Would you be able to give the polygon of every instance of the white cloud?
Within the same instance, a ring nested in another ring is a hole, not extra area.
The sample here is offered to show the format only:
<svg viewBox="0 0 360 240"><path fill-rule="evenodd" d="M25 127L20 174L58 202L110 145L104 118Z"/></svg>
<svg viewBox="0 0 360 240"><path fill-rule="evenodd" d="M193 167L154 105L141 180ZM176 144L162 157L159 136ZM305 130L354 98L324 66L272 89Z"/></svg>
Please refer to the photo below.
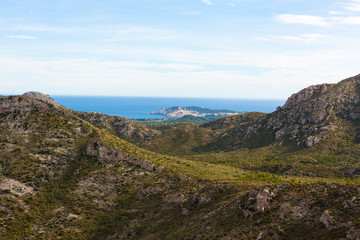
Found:
<svg viewBox="0 0 360 240"><path fill-rule="evenodd" d="M209 0L201 0L202 2L208 5L213 5L213 3Z"/></svg>
<svg viewBox="0 0 360 240"><path fill-rule="evenodd" d="M328 51L312 50L306 51L302 50L284 53L244 50L224 52L192 51L160 51L156 49L150 50L156 56L169 59L169 62L161 63L145 62L107 61L88 59L41 60L35 59L0 58L0 76L2 87L4 93L15 92L21 93L30 89L34 89L53 94L98 95L150 96L215 97L248 98L285 98L309 85L327 82L335 82L356 74L358 70L357 64L360 60L360 54L356 51L351 50L347 51L334 50ZM245 73L240 70L246 66L260 68L254 73ZM170 61L171 57L178 61ZM133 50L133 54L140 53ZM216 71L211 66L216 66ZM18 76L23 73L23 77Z"/></svg>
<svg viewBox="0 0 360 240"><path fill-rule="evenodd" d="M337 23L348 25L360 25L360 17L358 16L352 16L348 17L334 17L331 19Z"/></svg>
<svg viewBox="0 0 360 240"><path fill-rule="evenodd" d="M284 14L283 14L276 16L276 20L282 23L289 24L301 24L310 25L323 26L327 26L336 24L351 25L360 25L360 16L355 16L333 17L322 17L318 16L302 15Z"/></svg>
<svg viewBox="0 0 360 240"><path fill-rule="evenodd" d="M255 37L255 40L264 41L272 41L283 40L294 41L298 41L310 43L315 42L320 39L323 38L327 37L326 35L318 34L301 34L303 35L293 36L284 35L282 36L277 36L259 37Z"/></svg>
<svg viewBox="0 0 360 240"><path fill-rule="evenodd" d="M360 11L360 0L351 0L348 2L344 3L344 7L346 10L353 11Z"/></svg>
<svg viewBox="0 0 360 240"><path fill-rule="evenodd" d="M32 40L39 39L38 37L23 35L9 35L11 36L7 36L7 38L12 39L17 39Z"/></svg>
<svg viewBox="0 0 360 240"><path fill-rule="evenodd" d="M329 11L329 14L332 15L341 15L346 14L346 12L336 11Z"/></svg>
<svg viewBox="0 0 360 240"><path fill-rule="evenodd" d="M324 17L308 15L303 15L285 14L281 14L276 16L276 20L282 23L289 24L302 24L320 26L328 26L329 24Z"/></svg>

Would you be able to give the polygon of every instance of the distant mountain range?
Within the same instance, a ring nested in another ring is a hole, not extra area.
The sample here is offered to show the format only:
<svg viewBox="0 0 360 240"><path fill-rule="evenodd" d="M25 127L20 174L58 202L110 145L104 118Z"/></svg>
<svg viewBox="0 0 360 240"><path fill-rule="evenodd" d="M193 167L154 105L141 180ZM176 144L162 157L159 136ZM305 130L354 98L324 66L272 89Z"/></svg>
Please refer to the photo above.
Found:
<svg viewBox="0 0 360 240"><path fill-rule="evenodd" d="M195 106L185 107L174 106L167 108L163 108L163 109L151 112L151 114L162 115L170 117L180 118L188 115L198 117L222 117L241 113L232 110L222 109L218 110L204 107L199 107Z"/></svg>

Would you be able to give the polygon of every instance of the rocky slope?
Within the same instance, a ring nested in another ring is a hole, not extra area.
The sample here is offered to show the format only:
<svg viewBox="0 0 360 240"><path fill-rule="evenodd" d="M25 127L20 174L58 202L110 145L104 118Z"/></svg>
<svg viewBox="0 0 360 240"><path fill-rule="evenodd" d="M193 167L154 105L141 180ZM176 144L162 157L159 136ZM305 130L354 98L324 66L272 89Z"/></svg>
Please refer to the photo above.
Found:
<svg viewBox="0 0 360 240"><path fill-rule="evenodd" d="M275 112L261 116L256 121L250 120L229 129L216 129L217 138L207 146L204 146L203 149L213 150L222 149L232 150L244 147L259 147L268 145L276 142L279 144L294 144L301 147L309 147L317 144L323 140L325 141L333 132L344 136L358 131L358 122L360 115L359 101L360 99L360 75L342 81L337 84L324 84L311 86L291 96L287 101L283 107L279 107ZM357 135L352 137L356 140L359 136ZM206 123L203 127L209 127Z"/></svg>
<svg viewBox="0 0 360 240"><path fill-rule="evenodd" d="M267 158L260 162L262 170L254 169L255 161L245 168L227 166L230 157L224 153L219 154L221 162L210 163L211 155L203 155L205 161L191 161L147 151L117 137L112 133L140 142L144 140L150 147L154 142L160 149L162 141L170 144L164 146L164 152L170 150L180 155L194 146L204 146L221 149L221 145L216 146L209 143L229 144L228 150L252 145L253 149L246 149L241 159L235 154L236 162L253 155L259 156L259 150L274 154L273 148L264 149L258 147L256 138L282 149L288 140L296 146L304 144L312 136L321 140L299 152L307 151L312 158L317 159L318 146L331 139L327 133L343 133L354 127L357 120L357 96L358 76L335 85L316 86L292 96L284 107L271 114L252 113L220 119L202 126L190 124L179 124L172 126L159 126L156 130L137 125L126 119L91 113L77 113L55 104L29 96L15 96L0 98L0 239L355 239L360 239L360 188L358 179L303 177L294 174L276 175L266 164L279 164L277 158ZM342 154L358 163L356 132L348 138L351 143ZM323 162L298 162L306 167L322 166ZM323 115L318 101L328 110ZM297 152L293 152L288 160L293 161ZM296 128L299 132L289 135ZM338 128L327 127L330 123ZM347 162L335 163L344 166ZM283 129L286 134L277 133ZM313 130L311 124L316 126Z"/></svg>
<svg viewBox="0 0 360 240"><path fill-rule="evenodd" d="M23 95L27 96L31 96L37 98L55 105L57 105L57 102L48 95L38 92L34 91L30 91L23 94Z"/></svg>
<svg viewBox="0 0 360 240"><path fill-rule="evenodd" d="M112 116L100 113L90 112L78 112L74 111L73 113L83 119L102 129L105 129L111 133L121 138L131 142L140 144L149 141L156 136L160 135L160 132L154 129L148 128L143 125L137 123L124 117Z"/></svg>
<svg viewBox="0 0 360 240"><path fill-rule="evenodd" d="M287 145L297 150L312 147L311 149L325 148L329 145L339 146L337 151L344 151L342 145L353 145L360 141L359 108L359 75L345 80L337 84L324 84L309 87L291 96L283 107L279 107L275 112L269 114L261 113L245 113L221 118L199 126L191 124L180 124L165 126L140 125L124 118L107 116L102 114L90 113L79 113L78 116L127 140L140 146L157 152L175 155L188 155L197 153L233 151L233 150L249 148L254 149L268 146Z"/></svg>

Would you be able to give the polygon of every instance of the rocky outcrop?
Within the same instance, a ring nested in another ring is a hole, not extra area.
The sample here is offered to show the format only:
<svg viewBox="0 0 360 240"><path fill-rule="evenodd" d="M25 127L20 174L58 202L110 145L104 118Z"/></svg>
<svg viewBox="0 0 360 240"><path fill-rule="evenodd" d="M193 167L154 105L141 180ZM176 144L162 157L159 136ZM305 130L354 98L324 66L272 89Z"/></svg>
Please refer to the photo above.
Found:
<svg viewBox="0 0 360 240"><path fill-rule="evenodd" d="M261 116L254 120L250 119L241 123L229 129L224 129L214 128L217 139L204 148L214 150L219 146L224 150L223 144L227 146L228 150L232 150L243 147L259 147L268 145L277 142L281 144L295 143L297 145L307 147L311 147L318 144L333 132L345 132L344 125L360 120L360 75L357 76L344 80L336 84L322 84L308 87L289 97L283 107L279 107L275 112ZM214 124L210 122L208 125Z"/></svg>
<svg viewBox="0 0 360 240"><path fill-rule="evenodd" d="M92 112L74 112L73 113L85 120L91 123L100 128L105 129L111 133L121 138L134 143L142 143L146 142L159 135L160 135L160 132L156 130L148 128L124 117L112 116L100 113Z"/></svg>
<svg viewBox="0 0 360 240"><path fill-rule="evenodd" d="M0 191L8 191L18 196L31 195L35 194L34 193L34 189L33 188L22 183L14 179L6 178L0 182Z"/></svg>
<svg viewBox="0 0 360 240"><path fill-rule="evenodd" d="M336 222L333 218L333 217L330 216L330 214L329 210L325 210L322 214L320 218L320 222L328 229L332 229L336 227Z"/></svg>
<svg viewBox="0 0 360 240"><path fill-rule="evenodd" d="M274 195L274 194L269 188L265 188L258 192L256 196L255 209L260 212L264 212L265 208L268 208L272 199Z"/></svg>
<svg viewBox="0 0 360 240"><path fill-rule="evenodd" d="M48 95L38 92L34 91L29 91L31 92L27 92L22 95L29 96L31 96L36 98L47 102L55 105L58 105L58 103Z"/></svg>
<svg viewBox="0 0 360 240"><path fill-rule="evenodd" d="M98 139L92 139L87 145L86 149L86 153L87 155L96 157L102 162L109 162L124 161L129 163L140 167L148 171L153 171L160 170L162 168L158 168L153 164L151 162L134 157L129 154L124 152L120 150L105 144L100 140Z"/></svg>
<svg viewBox="0 0 360 240"><path fill-rule="evenodd" d="M36 111L45 112L57 112L58 109L53 104L49 104L48 102L28 96L10 96L6 97L0 98L0 114L3 113L18 113L16 114L28 113L34 110Z"/></svg>

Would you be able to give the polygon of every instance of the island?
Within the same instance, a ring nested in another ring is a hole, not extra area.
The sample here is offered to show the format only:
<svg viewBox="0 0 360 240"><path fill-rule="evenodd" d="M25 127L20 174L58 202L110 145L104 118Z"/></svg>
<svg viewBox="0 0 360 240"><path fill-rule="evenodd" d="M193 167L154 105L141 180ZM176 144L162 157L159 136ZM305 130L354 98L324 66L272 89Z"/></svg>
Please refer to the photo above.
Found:
<svg viewBox="0 0 360 240"><path fill-rule="evenodd" d="M188 107L172 106L173 107L165 108L152 112L149 114L159 115L163 115L168 117L181 118L188 115L198 117L215 117L217 118L242 113L237 111L222 109L218 110L204 107L200 107L192 106Z"/></svg>

